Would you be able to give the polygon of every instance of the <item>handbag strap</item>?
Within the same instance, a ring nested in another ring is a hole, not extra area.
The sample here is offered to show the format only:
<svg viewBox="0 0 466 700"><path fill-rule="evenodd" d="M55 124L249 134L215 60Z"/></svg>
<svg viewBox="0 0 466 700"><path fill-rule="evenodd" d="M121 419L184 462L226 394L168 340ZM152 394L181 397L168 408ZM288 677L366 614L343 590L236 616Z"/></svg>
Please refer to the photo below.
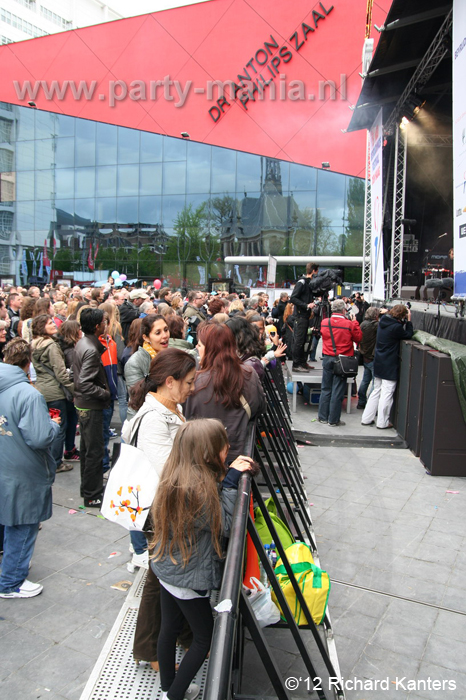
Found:
<svg viewBox="0 0 466 700"><path fill-rule="evenodd" d="M241 394L240 399L241 404L247 415L250 421L252 413L252 412L249 404L243 394Z"/></svg>
<svg viewBox="0 0 466 700"><path fill-rule="evenodd" d="M337 354L336 346L333 334L331 323L331 319L329 317L328 321L328 325L330 333L333 349L335 357L339 356Z"/></svg>

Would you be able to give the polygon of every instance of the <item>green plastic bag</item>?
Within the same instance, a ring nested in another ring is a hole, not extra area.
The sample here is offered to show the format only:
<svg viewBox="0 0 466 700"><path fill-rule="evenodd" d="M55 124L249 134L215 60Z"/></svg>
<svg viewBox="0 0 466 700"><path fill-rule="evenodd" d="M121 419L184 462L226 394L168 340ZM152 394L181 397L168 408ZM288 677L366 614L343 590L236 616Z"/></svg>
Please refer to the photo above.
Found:
<svg viewBox="0 0 466 700"><path fill-rule="evenodd" d="M293 544L295 540L287 525L276 515L276 507L272 497L264 501L281 543L284 549ZM254 512L255 525L260 538L263 544L271 544L273 539L261 510L257 507Z"/></svg>

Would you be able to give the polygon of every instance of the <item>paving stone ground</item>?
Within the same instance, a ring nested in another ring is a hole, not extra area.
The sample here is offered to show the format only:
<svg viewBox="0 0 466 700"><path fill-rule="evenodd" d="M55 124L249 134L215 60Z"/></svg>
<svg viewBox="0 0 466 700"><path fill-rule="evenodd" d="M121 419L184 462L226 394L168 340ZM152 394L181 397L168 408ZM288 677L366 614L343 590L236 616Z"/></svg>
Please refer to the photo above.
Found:
<svg viewBox="0 0 466 700"><path fill-rule="evenodd" d="M431 700L466 697L466 599L464 582L466 574L466 485L464 479L428 476L419 460L407 450L339 447L337 440L333 447L299 447L322 565L333 579L330 606L341 670L347 683L369 683L363 690L347 688L347 700ZM126 596L111 585L134 577L127 572L129 537L122 528L96 517L95 511L68 513L79 505L79 464L72 472L56 475L53 517L42 525L32 562L30 579L44 584L43 594L30 600L0 600L0 695L11 700L78 700ZM361 411L342 416L348 425L337 429L317 424L317 407L304 405L300 396L294 422L296 429L335 435L382 432L360 426ZM307 674L287 630L266 630L267 637L286 676L305 679ZM274 694L252 644L247 645L243 691L268 696ZM312 698L303 679L292 696ZM319 673L322 665L309 638L308 646ZM427 679L446 684L444 689L428 689ZM376 688L376 682L387 682L387 688ZM455 684L455 690L448 690L448 683ZM416 683L410 691L408 681Z"/></svg>

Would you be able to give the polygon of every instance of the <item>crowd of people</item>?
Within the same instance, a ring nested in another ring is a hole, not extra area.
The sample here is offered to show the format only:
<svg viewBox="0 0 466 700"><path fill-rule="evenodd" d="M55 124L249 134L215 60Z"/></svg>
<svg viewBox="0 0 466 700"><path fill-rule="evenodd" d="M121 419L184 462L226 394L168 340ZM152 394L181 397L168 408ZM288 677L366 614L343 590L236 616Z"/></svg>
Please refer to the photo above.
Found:
<svg viewBox="0 0 466 700"><path fill-rule="evenodd" d="M0 294L0 436L3 441L0 465L0 531L3 551L0 598L28 598L39 594L43 587L26 579L40 523L52 516L51 488L56 474L80 465L80 493L86 508L102 508L106 472L111 468L110 440L117 435L111 426L116 401L122 428L122 441L139 446L160 478L147 532L130 532L131 570L138 566L148 570L138 618L133 651L135 660L148 662L161 673L162 689L169 700L197 697L192 679L208 653L212 626L207 594L220 583L220 567L238 481L243 471L255 469L251 459L243 455L249 421L267 409L261 381L266 365L292 359L294 371L309 372L321 337L323 375L318 421L338 427L346 381L333 372L338 355L353 355L358 344L364 361L364 377L357 396L363 424L386 428L396 384L399 340L413 335L408 308L398 305L384 315L361 298L334 300L326 313L310 284L319 270L311 263L291 294L284 291L270 308L266 291L252 296L191 290L186 296L169 288L114 288L111 281L101 287L11 287ZM177 672L174 666L177 639L188 650ZM371 381L375 388L367 399Z"/></svg>

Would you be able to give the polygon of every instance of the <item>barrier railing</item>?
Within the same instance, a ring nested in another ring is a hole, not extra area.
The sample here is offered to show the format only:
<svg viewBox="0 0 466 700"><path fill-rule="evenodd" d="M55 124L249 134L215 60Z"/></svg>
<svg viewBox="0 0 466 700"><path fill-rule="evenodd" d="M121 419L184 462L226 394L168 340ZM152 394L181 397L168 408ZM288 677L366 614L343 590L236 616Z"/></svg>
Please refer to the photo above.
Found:
<svg viewBox="0 0 466 700"><path fill-rule="evenodd" d="M296 539L308 543L318 564L318 554L298 454L292 431L287 397L280 366L267 369L263 382L268 402L268 413L258 418L255 432L251 432L248 439L248 454L252 454L261 467L261 474L251 481L250 475L243 475L240 481L231 534L219 598L220 610L216 617L203 700L228 700L241 698L242 666L244 647L244 627L247 628L278 698L290 700L291 696L279 667L269 647L266 636L258 624L242 585L246 532L248 532L282 611L285 620L266 628L289 629L308 674L307 689L315 691L320 700L327 700L332 693L336 698L345 698L328 610L321 627L316 627L305 599L293 573L265 502L265 497L272 498L280 518L287 522ZM268 527L307 623L298 626L282 591L249 511L251 493ZM304 638L303 631L310 631L312 640ZM310 640L314 651L308 649Z"/></svg>

